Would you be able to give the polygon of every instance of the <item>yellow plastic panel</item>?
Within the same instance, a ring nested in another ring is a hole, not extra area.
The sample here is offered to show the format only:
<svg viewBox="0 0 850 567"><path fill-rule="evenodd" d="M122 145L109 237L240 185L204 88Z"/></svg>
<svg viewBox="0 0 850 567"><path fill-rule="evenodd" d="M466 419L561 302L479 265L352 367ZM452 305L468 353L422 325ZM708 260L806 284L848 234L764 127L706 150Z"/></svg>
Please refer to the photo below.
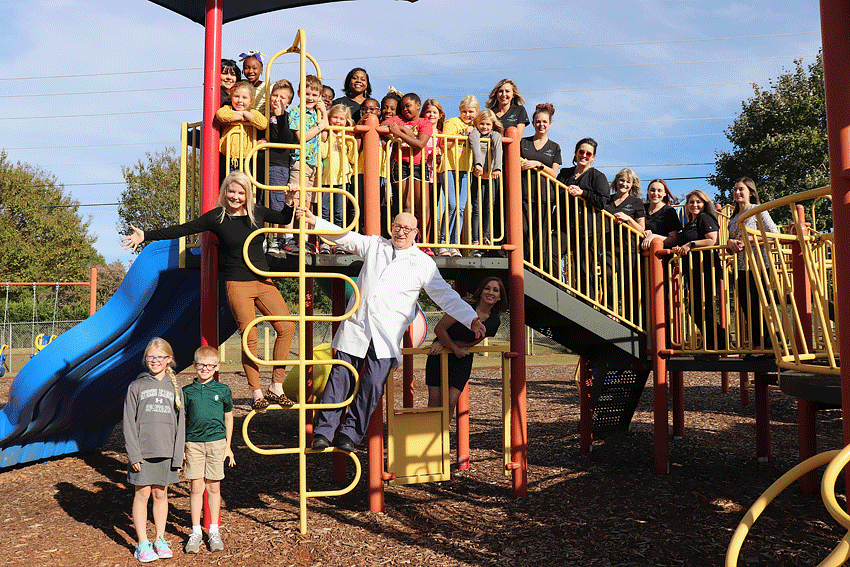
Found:
<svg viewBox="0 0 850 567"><path fill-rule="evenodd" d="M445 413L442 408L422 408L418 409L394 410L392 419L393 423L392 433L388 438L388 470L397 476L389 484L411 484L423 482L445 481L450 479L449 431L444 421Z"/></svg>

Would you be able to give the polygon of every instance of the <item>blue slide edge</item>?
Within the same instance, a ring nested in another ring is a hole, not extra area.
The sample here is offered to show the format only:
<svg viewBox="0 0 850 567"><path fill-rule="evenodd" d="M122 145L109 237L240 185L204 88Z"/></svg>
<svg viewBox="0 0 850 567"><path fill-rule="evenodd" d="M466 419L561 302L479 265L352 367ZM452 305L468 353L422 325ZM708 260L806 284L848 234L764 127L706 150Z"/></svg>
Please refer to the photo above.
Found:
<svg viewBox="0 0 850 567"><path fill-rule="evenodd" d="M8 403L0 412L0 469L102 446L123 415L123 405L127 387L142 370L143 349L153 337L160 336L173 346L178 369L182 370L191 364L194 352L200 345L200 275L198 270L179 268L178 241L151 242L137 257L114 296L95 314L58 337L28 362L15 377L10 389ZM223 341L237 329L221 289L219 295L219 335Z"/></svg>

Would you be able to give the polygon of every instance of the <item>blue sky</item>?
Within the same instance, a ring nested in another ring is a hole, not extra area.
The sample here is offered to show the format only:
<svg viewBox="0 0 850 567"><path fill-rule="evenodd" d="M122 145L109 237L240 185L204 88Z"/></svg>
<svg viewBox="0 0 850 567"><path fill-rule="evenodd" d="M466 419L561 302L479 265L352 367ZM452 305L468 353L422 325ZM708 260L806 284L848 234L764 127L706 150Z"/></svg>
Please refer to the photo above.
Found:
<svg viewBox="0 0 850 567"><path fill-rule="evenodd" d="M319 61L324 81L340 92L346 72L357 65L368 69L375 94L383 95L389 85L441 100L449 116L456 116L460 97L471 93L483 100L497 81L508 76L518 84L530 113L536 103L550 101L557 108L549 137L560 144L567 162L577 139L590 135L600 142L595 166L611 178L620 167L631 166L642 179L696 177L712 173L715 152L731 148L723 133L752 91L752 82L764 86L800 58L807 66L821 47L819 5L815 0L716 2L689 0L617 0L605 2L421 0L413 4L390 0L365 0L291 9L227 24L223 33L223 56L233 58L251 48L270 55L291 45L297 28L307 30L307 50ZM203 27L147 1L0 0L5 29L0 44L0 144L11 160L31 163L53 173L80 204L115 203L123 190L121 166L134 164L147 153L178 144L180 123L199 120L202 101ZM80 208L92 218L91 231L98 237L96 246L108 261L131 262L133 256L120 249L116 205ZM698 187L715 192L703 179L669 181L678 196ZM273 70L273 79L298 76L294 61Z"/></svg>

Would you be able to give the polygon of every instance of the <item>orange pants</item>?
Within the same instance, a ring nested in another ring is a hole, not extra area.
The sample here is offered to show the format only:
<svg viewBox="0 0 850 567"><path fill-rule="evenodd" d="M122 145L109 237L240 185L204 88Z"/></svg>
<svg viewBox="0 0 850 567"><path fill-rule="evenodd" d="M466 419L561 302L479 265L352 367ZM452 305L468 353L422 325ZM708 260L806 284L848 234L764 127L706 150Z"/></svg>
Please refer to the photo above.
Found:
<svg viewBox="0 0 850 567"><path fill-rule="evenodd" d="M225 281L227 298L232 313L242 334L253 319L257 310L265 316L290 315L288 307L280 293L269 278L263 280L243 281ZM275 360L288 359L291 343L297 326L291 321L273 321L272 325L277 335L275 342L273 356ZM258 364L251 360L243 350L241 361L251 390L260 389ZM258 342L256 327L252 327L248 333L247 345L252 353L256 353ZM275 366L272 375L272 382L283 383L285 375L285 366Z"/></svg>

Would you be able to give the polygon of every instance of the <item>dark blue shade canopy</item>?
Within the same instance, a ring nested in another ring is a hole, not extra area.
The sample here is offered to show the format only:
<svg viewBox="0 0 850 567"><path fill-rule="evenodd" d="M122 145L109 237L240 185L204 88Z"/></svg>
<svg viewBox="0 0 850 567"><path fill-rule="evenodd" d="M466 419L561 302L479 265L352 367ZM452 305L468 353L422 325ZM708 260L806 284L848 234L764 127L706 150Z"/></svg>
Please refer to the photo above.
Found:
<svg viewBox="0 0 850 567"><path fill-rule="evenodd" d="M248 17L282 9L330 2L339 0L223 0L223 23L229 22ZM204 25L206 16L206 0L151 0L152 2L175 12L199 24Z"/></svg>

